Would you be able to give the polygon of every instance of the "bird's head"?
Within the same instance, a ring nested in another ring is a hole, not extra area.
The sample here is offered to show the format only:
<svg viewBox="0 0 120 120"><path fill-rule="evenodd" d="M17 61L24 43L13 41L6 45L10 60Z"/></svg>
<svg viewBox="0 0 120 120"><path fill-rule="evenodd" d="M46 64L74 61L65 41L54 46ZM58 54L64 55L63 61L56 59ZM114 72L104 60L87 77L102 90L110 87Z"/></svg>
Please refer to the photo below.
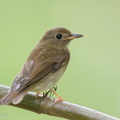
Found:
<svg viewBox="0 0 120 120"><path fill-rule="evenodd" d="M76 39L74 38L79 38L83 36L82 34L75 34L71 33L68 29L59 27L58 28L54 28L47 31L43 36L40 42L41 45L41 43L46 45L50 44L48 45L55 45L57 47L67 47L71 40Z"/></svg>

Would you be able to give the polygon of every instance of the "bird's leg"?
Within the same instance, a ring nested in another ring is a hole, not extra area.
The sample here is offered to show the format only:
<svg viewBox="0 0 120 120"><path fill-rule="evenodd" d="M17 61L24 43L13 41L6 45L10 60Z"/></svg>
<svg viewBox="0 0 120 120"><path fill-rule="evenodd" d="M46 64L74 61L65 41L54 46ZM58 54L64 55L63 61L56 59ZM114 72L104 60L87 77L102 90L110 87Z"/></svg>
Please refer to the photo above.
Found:
<svg viewBox="0 0 120 120"><path fill-rule="evenodd" d="M46 91L42 93L38 93L36 94L36 98L37 98L39 94L43 95L42 100L41 98L40 103L49 93L50 92L52 91L50 90L48 91Z"/></svg>
<svg viewBox="0 0 120 120"><path fill-rule="evenodd" d="M46 91L42 93L36 93L36 99L37 99L39 94L42 95L44 96L42 97L46 97L51 91L51 90L47 91Z"/></svg>
<svg viewBox="0 0 120 120"><path fill-rule="evenodd" d="M56 99L54 103L58 102L59 101L64 101L55 91L52 87L50 90L59 98L57 99Z"/></svg>
<svg viewBox="0 0 120 120"><path fill-rule="evenodd" d="M48 90L50 91L43 92L43 97L45 97L52 91Z"/></svg>
<svg viewBox="0 0 120 120"><path fill-rule="evenodd" d="M57 85L56 85L53 87L54 91L57 91Z"/></svg>
<svg viewBox="0 0 120 120"><path fill-rule="evenodd" d="M53 86L52 90L51 92L51 90L50 88L51 94L50 92L50 97L54 95L54 94L52 91L58 91L57 90L57 85Z"/></svg>

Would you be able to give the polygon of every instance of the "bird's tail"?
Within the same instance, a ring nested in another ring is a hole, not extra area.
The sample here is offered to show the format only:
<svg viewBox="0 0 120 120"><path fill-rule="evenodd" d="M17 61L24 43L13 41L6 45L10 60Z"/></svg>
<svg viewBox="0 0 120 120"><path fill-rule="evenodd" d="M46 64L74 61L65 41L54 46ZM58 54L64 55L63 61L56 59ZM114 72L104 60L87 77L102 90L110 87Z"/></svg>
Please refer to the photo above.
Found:
<svg viewBox="0 0 120 120"><path fill-rule="evenodd" d="M23 99L25 95L26 95L29 90L29 86L24 89L20 91L12 91L8 92L8 94L4 96L4 97L0 99L0 105L7 105L11 103L16 104L20 103Z"/></svg>
<svg viewBox="0 0 120 120"><path fill-rule="evenodd" d="M12 92L14 91L10 92L4 96L4 97L0 99L0 105L7 105L11 103L13 99L17 96L19 92L17 91Z"/></svg>

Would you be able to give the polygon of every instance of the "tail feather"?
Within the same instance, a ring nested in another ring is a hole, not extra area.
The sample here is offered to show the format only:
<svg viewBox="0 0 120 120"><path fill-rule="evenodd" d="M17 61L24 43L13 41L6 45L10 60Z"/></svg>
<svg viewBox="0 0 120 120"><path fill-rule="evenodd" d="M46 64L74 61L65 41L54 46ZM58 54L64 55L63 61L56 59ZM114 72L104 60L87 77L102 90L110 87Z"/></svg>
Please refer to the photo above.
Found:
<svg viewBox="0 0 120 120"><path fill-rule="evenodd" d="M29 90L27 87L26 89L22 90L12 101L13 104L17 104L20 103Z"/></svg>
<svg viewBox="0 0 120 120"><path fill-rule="evenodd" d="M26 87L26 88L20 91L11 91L6 95L2 98L0 100L0 105L7 105L11 103L16 104L20 103L29 90L29 87Z"/></svg>
<svg viewBox="0 0 120 120"><path fill-rule="evenodd" d="M7 105L11 103L13 99L17 96L19 92L17 91L13 91L15 92L10 92L2 98L0 100L0 105Z"/></svg>

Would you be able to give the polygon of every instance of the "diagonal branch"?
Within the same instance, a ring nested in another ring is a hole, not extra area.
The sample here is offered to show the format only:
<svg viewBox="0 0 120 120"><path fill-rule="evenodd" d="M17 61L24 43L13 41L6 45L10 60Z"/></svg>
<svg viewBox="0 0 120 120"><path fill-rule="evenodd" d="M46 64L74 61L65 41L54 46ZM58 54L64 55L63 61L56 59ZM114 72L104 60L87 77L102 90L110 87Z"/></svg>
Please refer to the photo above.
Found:
<svg viewBox="0 0 120 120"><path fill-rule="evenodd" d="M36 94L31 92L30 92L24 97L23 101L19 104L15 105L11 104L11 106L12 106L24 109L40 114L43 113L41 114L46 114L50 115L64 118L72 120L120 120L120 119L113 117L108 115L91 109L78 105L74 104L64 101L57 102L56 104L54 103L55 101L56 100L50 97L46 97L43 99L42 95L39 95L37 99L36 98ZM0 86L0 98L4 96L7 92L7 91L9 88L9 87L1 85Z"/></svg>

